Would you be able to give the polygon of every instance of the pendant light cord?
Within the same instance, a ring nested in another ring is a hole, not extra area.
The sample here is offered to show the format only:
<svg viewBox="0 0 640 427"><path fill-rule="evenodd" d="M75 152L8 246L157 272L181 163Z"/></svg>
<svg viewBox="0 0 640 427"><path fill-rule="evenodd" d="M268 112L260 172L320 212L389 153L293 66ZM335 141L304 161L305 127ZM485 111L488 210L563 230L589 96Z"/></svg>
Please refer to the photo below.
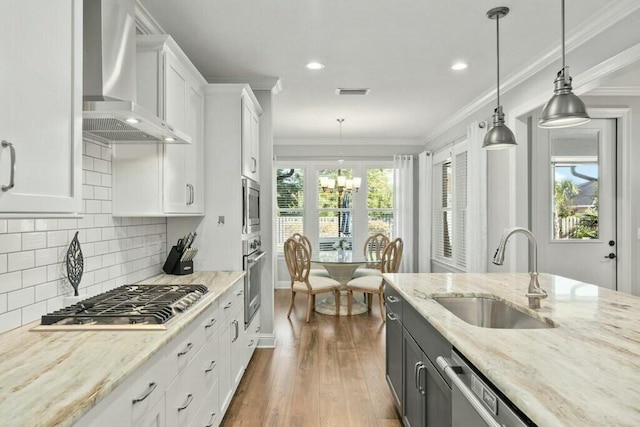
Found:
<svg viewBox="0 0 640 427"><path fill-rule="evenodd" d="M497 107L501 106L500 105L500 56L499 33L499 23L500 15L498 14L496 18L496 27L497 33L496 42L497 50L496 48L497 54Z"/></svg>
<svg viewBox="0 0 640 427"><path fill-rule="evenodd" d="M565 65L565 0L561 0L561 16L562 22L561 26L562 34L562 67L564 73Z"/></svg>

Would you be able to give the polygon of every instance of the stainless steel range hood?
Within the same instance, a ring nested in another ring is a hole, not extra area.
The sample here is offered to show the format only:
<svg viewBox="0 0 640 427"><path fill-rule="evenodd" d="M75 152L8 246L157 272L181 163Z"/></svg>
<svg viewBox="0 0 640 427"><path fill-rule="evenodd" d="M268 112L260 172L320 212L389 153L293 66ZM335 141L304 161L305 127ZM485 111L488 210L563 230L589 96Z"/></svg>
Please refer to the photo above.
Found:
<svg viewBox="0 0 640 427"><path fill-rule="evenodd" d="M150 111L136 104L136 49L135 0L84 0L83 38L83 132L104 142L115 143L164 142L173 143L191 143L191 137L169 125Z"/></svg>

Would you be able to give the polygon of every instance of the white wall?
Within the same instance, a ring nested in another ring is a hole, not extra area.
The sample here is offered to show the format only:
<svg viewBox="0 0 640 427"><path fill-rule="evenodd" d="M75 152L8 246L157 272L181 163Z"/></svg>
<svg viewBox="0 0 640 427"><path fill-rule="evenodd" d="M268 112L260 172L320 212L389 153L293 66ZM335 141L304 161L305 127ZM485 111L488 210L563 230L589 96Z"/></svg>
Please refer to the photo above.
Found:
<svg viewBox="0 0 640 427"><path fill-rule="evenodd" d="M78 292L83 296L92 296L125 284L134 283L160 273L166 257L166 220L162 218L115 218L111 216L111 147L85 139L83 146L83 187L84 213L81 218L38 218L0 219L0 333L37 320L41 316L62 307L63 296L73 295L73 290L66 277L66 265L64 261L68 246L77 231L84 258L84 271Z"/></svg>

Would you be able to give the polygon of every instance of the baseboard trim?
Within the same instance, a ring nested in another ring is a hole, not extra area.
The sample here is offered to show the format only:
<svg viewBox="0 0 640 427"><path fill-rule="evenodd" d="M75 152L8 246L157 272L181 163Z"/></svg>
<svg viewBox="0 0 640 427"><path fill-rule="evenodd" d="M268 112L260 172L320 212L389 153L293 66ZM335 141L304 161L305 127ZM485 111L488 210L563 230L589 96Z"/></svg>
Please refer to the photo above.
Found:
<svg viewBox="0 0 640 427"><path fill-rule="evenodd" d="M275 348L276 346L276 339L275 334L262 334L259 339L257 346L259 348Z"/></svg>

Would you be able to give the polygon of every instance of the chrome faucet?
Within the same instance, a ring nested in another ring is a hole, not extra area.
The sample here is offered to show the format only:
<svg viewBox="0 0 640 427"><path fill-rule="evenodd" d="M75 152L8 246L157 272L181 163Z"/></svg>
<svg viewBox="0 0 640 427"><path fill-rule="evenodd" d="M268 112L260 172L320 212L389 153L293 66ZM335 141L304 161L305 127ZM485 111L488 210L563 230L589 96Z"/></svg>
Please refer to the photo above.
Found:
<svg viewBox="0 0 640 427"><path fill-rule="evenodd" d="M530 280L527 294L526 295L528 299L530 308L536 309L540 308L540 300L546 298L548 295L546 291L540 287L538 280L537 263L537 243L534 235L527 228L516 227L511 229L506 230L501 238L499 245L493 257L493 263L496 265L502 265L504 261L506 245L510 237L514 234L521 233L527 236L532 250L532 270L530 273Z"/></svg>

